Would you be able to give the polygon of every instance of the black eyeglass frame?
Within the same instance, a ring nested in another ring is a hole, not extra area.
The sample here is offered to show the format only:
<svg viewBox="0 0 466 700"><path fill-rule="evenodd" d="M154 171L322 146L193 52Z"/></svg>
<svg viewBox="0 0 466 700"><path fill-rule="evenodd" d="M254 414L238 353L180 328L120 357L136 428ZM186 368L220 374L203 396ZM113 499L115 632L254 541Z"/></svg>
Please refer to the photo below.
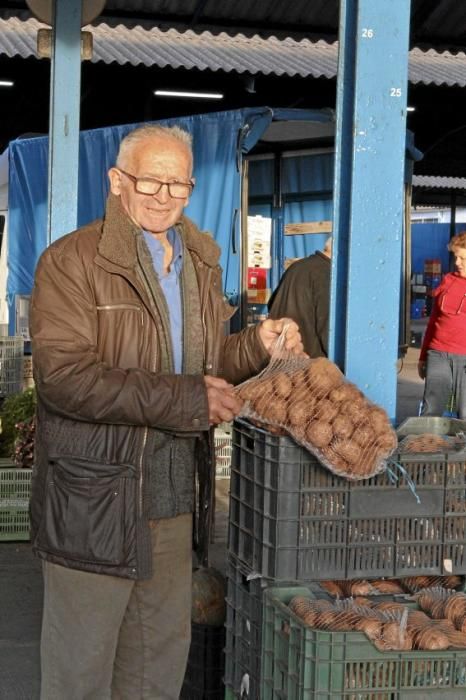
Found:
<svg viewBox="0 0 466 700"><path fill-rule="evenodd" d="M174 199L184 199L192 194L195 184L192 180L188 183L179 181L167 182L159 180L156 178L139 178L116 166L117 170L133 181L136 192L144 195L153 196L158 194L164 185L166 185L168 190L169 196ZM153 192L145 192L138 189L138 184L140 181L156 183L160 186ZM180 196L172 195L171 186L181 185L188 188L188 192L184 195Z"/></svg>

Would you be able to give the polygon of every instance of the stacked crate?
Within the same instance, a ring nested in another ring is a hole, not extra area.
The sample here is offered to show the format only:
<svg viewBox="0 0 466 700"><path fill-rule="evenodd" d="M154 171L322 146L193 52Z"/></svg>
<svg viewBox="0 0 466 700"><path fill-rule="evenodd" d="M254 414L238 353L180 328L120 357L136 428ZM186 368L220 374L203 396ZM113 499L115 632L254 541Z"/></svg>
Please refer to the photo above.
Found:
<svg viewBox="0 0 466 700"><path fill-rule="evenodd" d="M379 651L363 632L332 632L311 628L291 612L288 604L295 595L313 596L306 588L300 587L268 588L265 594L262 680L260 698L265 700L463 700L466 696L466 649L450 649L443 651Z"/></svg>
<svg viewBox="0 0 466 700"><path fill-rule="evenodd" d="M232 427L230 423L223 423L215 429L214 434L215 458L215 470L217 478L229 478L231 470L232 440Z"/></svg>
<svg viewBox="0 0 466 700"><path fill-rule="evenodd" d="M399 454L394 457L409 476L419 498L418 504L405 478L394 479L387 471L369 480L350 481L334 475L324 467L306 450L287 437L274 435L242 421L236 421L233 433L233 453L230 492L229 560L227 604L225 684L228 698L260 698L261 673L258 661L263 651L262 636L262 606L265 589L302 582L313 588L319 580L388 577L428 574L466 573L466 452L442 454ZM432 419L420 418L406 426L406 434L414 432L435 432L446 435L458 421L450 419ZM300 700L301 696L276 694L272 697L292 697ZM323 694L314 697L341 697Z"/></svg>
<svg viewBox="0 0 466 700"><path fill-rule="evenodd" d="M225 627L201 624L193 622L191 632L191 642L186 672L182 689L179 700L223 700L224 694L223 676L224 670L224 659Z"/></svg>
<svg viewBox="0 0 466 700"><path fill-rule="evenodd" d="M0 399L22 391L23 375L23 363L24 341L21 336L13 336L9 337L0 337Z"/></svg>
<svg viewBox="0 0 466 700"><path fill-rule="evenodd" d="M18 468L11 460L1 458L0 463L0 541L29 540L30 533L29 504L32 474L32 469Z"/></svg>

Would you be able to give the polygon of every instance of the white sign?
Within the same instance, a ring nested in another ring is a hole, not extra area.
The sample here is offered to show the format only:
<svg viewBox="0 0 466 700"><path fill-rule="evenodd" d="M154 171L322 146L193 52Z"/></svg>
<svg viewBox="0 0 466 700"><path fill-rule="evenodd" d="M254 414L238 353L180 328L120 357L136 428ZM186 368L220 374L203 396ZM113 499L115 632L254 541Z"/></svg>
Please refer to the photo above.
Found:
<svg viewBox="0 0 466 700"><path fill-rule="evenodd" d="M271 268L271 245L272 219L260 216L249 216L247 220L248 222L248 267Z"/></svg>

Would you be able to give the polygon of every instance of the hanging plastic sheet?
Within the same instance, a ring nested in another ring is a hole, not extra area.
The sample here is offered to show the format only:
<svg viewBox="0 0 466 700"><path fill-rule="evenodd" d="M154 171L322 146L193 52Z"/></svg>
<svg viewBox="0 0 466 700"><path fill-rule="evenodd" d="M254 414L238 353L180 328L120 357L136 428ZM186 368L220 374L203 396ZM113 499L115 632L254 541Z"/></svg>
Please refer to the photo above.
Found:
<svg viewBox="0 0 466 700"><path fill-rule="evenodd" d="M276 110L266 107L182 117L156 122L165 125L179 125L193 135L194 163L196 186L186 212L202 229L210 231L222 249L221 262L224 272L225 293L236 303L239 292L240 247L238 241L239 218L236 214L240 207L240 163L242 155L253 147L273 120L304 120L326 122L332 121L333 117L329 111L303 110ZM47 244L47 159L48 137L15 140L10 145L8 283L7 287L10 309L10 332L14 331L14 300L16 294L29 294L32 288L34 272L38 259ZM102 216L108 189L107 171L114 164L120 140L138 124L84 131L80 135L78 202L78 227Z"/></svg>
<svg viewBox="0 0 466 700"><path fill-rule="evenodd" d="M236 166L238 133L248 117L244 111L232 111L219 114L198 115L167 120L158 123L168 125L176 124L189 131L193 136L195 172L197 184L186 212L202 229L210 231L222 247L221 263L230 279L225 280L227 289L237 292L238 264L230 264L230 241L233 211L238 205L240 194L240 178ZM11 305L16 294L29 294L32 288L35 266L40 255L47 245L47 159L48 137L16 140L10 144L9 223L8 280L7 289ZM114 163L121 139L137 125L133 124L81 132L80 139L78 206L78 227L102 216L108 191L107 171Z"/></svg>

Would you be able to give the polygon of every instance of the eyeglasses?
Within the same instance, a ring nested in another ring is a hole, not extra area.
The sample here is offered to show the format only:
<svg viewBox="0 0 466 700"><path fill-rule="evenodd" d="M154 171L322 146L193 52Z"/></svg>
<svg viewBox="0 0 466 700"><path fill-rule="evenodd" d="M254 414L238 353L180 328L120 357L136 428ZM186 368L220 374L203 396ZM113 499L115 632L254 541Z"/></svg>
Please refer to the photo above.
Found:
<svg viewBox="0 0 466 700"><path fill-rule="evenodd" d="M161 181L155 178L138 178L120 168L117 168L120 172L133 181L137 193L148 195L157 195L165 184L168 189L169 197L177 199L184 199L192 194L194 186L194 182L187 183L174 181L175 182L167 182Z"/></svg>

